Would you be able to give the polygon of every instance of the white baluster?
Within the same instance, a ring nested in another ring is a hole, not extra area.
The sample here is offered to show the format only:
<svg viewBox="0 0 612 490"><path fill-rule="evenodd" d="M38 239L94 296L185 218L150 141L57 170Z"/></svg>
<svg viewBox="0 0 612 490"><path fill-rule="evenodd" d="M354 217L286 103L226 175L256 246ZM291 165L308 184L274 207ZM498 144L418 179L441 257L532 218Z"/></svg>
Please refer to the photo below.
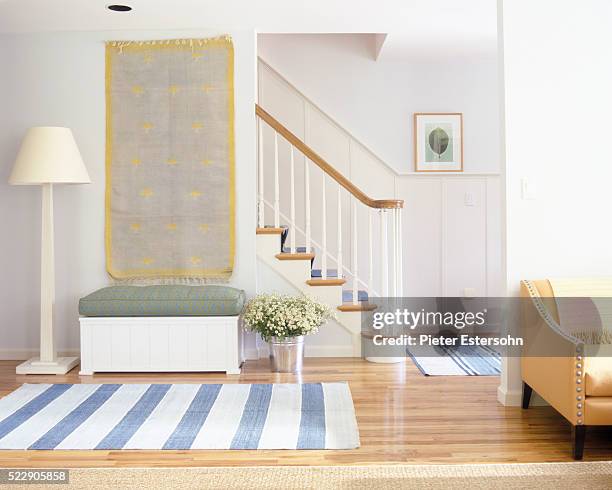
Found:
<svg viewBox="0 0 612 490"><path fill-rule="evenodd" d="M353 265L353 304L356 305L359 303L358 294L359 283L358 276L358 269L357 250L358 246L357 231L358 222L357 215L357 203L355 198L353 198L353 249L352 253Z"/></svg>
<svg viewBox="0 0 612 490"><path fill-rule="evenodd" d="M259 227L263 228L265 225L265 215L264 192L264 171L263 148L264 143L263 138L263 121L260 119L258 119L258 150L259 156L258 160L259 172L259 183L258 206L258 213Z"/></svg>
<svg viewBox="0 0 612 490"><path fill-rule="evenodd" d="M397 216L396 209L392 209L391 213L392 219L392 242L393 264L391 271L393 297L397 297L397 285L398 287L397 278L398 254L397 241L398 230L397 227Z"/></svg>
<svg viewBox="0 0 612 490"><path fill-rule="evenodd" d="M278 145L278 133L274 132L274 173L275 183L274 206L274 225L276 228L280 227L280 205L279 198L280 194L279 177L279 168Z"/></svg>
<svg viewBox="0 0 612 490"><path fill-rule="evenodd" d="M291 253L296 253L296 241L295 218L295 175L294 152L294 148L292 145L290 148L290 184L291 188L290 205L290 241Z"/></svg>
<svg viewBox="0 0 612 490"><path fill-rule="evenodd" d="M399 260L398 273L399 277L398 288L398 293L399 297L403 297L403 249L402 226L402 209L398 209L398 236L399 252L398 256Z"/></svg>
<svg viewBox="0 0 612 490"><path fill-rule="evenodd" d="M310 187L309 160L305 158L304 163L305 190L305 222L306 248L307 252L310 252L311 246L311 230L310 197Z"/></svg>
<svg viewBox="0 0 612 490"><path fill-rule="evenodd" d="M337 276L339 280L342 277L343 265L342 238L342 210L341 191L341 187L342 186L338 185L337 200L337 222L338 226L337 235L338 250L337 255L337 270L338 268Z"/></svg>
<svg viewBox="0 0 612 490"><path fill-rule="evenodd" d="M325 172L322 172L322 235L322 247L321 266L322 270L321 275L322 279L327 279L327 266L326 229L326 217L327 213L326 206L326 176Z"/></svg>
<svg viewBox="0 0 612 490"><path fill-rule="evenodd" d="M373 244L372 221L372 209L368 207L367 209L368 217L368 260L369 264L368 273L368 293L370 296L374 286L373 281Z"/></svg>
<svg viewBox="0 0 612 490"><path fill-rule="evenodd" d="M388 270L389 266L388 253L387 224L387 215L386 210L382 209L380 213L380 223L381 245L381 261L382 265L381 288L383 297L388 297L389 288L388 279Z"/></svg>

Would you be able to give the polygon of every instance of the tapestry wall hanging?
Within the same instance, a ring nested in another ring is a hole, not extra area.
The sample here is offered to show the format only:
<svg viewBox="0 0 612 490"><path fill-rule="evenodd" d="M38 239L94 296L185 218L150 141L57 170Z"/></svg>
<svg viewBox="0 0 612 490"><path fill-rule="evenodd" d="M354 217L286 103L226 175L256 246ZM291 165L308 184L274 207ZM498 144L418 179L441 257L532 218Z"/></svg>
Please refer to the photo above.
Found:
<svg viewBox="0 0 612 490"><path fill-rule="evenodd" d="M224 281L231 275L234 261L235 238L233 46L230 37L194 40L110 42L106 44L106 116L107 120L106 163L106 252L107 270L113 278L122 280L191 279L198 281Z"/></svg>

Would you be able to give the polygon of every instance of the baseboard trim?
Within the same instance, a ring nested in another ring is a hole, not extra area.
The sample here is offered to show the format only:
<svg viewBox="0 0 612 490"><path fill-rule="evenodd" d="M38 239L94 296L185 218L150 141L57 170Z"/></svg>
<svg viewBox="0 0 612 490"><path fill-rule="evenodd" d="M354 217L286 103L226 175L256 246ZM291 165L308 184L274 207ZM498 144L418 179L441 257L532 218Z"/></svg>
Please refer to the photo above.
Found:
<svg viewBox="0 0 612 490"><path fill-rule="evenodd" d="M305 357L354 357L352 346L327 346L305 345ZM0 360L15 361L23 361L39 355L39 350L15 349L0 349ZM255 360L268 357L269 353L268 347L265 343L257 348L249 348L244 350L244 355L246 360ZM80 357L80 352L77 348L70 350L63 350L58 352L58 356L67 357Z"/></svg>
<svg viewBox="0 0 612 490"><path fill-rule="evenodd" d="M353 351L352 345L344 346L346 345L338 346L329 346L323 345L321 346L305 344L304 349L304 357L355 357ZM251 357L251 352L247 353L247 359L267 358L269 355L269 350L267 344L264 344L259 346L257 350L258 354L258 357Z"/></svg>
<svg viewBox="0 0 612 490"><path fill-rule="evenodd" d="M305 357L355 357L352 344L350 345L331 346L325 345L305 345Z"/></svg>
<svg viewBox="0 0 612 490"><path fill-rule="evenodd" d="M0 349L0 360L24 361L33 357L39 356L40 351L32 349ZM58 356L67 357L79 357L80 353L80 349L70 349L66 350L61 350L58 352Z"/></svg>
<svg viewBox="0 0 612 490"><path fill-rule="evenodd" d="M520 390L512 390L508 391L503 387L499 385L497 392L497 396L498 402L505 406L521 406L521 402L522 394Z"/></svg>
<svg viewBox="0 0 612 490"><path fill-rule="evenodd" d="M256 360L260 358L259 352L257 348L249 348L244 350L244 354L245 360Z"/></svg>

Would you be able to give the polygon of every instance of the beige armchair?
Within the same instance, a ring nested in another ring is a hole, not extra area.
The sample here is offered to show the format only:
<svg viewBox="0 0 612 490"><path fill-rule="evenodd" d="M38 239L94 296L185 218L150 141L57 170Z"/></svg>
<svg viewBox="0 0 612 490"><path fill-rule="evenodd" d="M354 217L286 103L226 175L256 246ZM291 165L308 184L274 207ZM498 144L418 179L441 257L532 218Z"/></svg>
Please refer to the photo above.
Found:
<svg viewBox="0 0 612 490"><path fill-rule="evenodd" d="M570 422L572 429L574 459L582 459L587 425L612 425L612 357L607 349L611 346L586 344L577 336L567 332L561 325L553 288L549 280L521 281L521 295L524 299L522 307L522 334L525 343L521 360L523 387L522 408L528 408L532 391L536 392ZM576 280L576 296L584 296L584 280Z"/></svg>

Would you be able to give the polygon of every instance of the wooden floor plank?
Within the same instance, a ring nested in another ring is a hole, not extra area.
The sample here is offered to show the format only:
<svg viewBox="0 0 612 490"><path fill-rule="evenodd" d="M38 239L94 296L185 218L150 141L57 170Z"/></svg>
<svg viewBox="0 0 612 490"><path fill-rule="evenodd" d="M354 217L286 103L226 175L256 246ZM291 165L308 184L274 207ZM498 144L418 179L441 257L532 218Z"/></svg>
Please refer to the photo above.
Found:
<svg viewBox="0 0 612 490"><path fill-rule="evenodd" d="M349 465L415 463L469 463L571 461L570 427L551 407L533 407L526 411L500 405L496 399L499 380L495 377L424 377L410 361L405 364L372 364L360 359L340 358L307 358L302 376L270 373L268 360L248 361L239 377L213 373L167 374L109 374L90 377L78 375L78 368L64 376L17 376L14 371L17 361L0 361L0 396L4 396L26 382L113 383L258 383L348 381L354 399L362 446L355 450L325 451L264 450L216 451L205 450L173 451L0 451L0 467L90 467L205 466L304 465ZM612 428L588 428L584 460L612 460Z"/></svg>

